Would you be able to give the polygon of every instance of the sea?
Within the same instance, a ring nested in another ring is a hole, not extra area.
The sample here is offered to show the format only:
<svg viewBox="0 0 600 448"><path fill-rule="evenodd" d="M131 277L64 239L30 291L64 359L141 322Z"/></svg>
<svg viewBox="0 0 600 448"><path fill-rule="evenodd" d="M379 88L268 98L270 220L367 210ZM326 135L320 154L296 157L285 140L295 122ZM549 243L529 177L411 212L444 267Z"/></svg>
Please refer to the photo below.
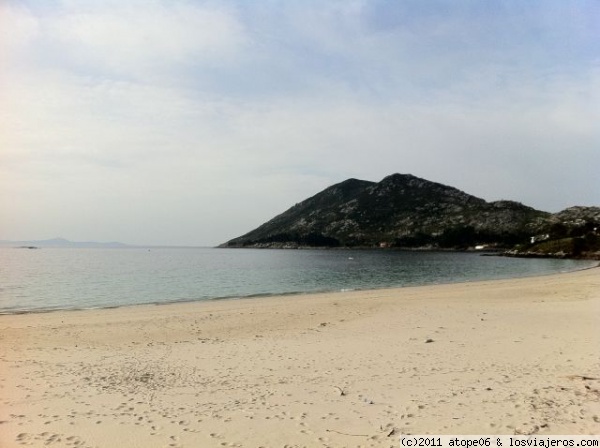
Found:
<svg viewBox="0 0 600 448"><path fill-rule="evenodd" d="M534 276L585 269L597 265L594 261L547 259L525 259L488 256L471 252L420 252L385 250L292 250L193 248L136 248L103 249L51 248L34 249L0 248L0 314L9 314L58 310L105 308L149 304L247 298L277 295L291 296L316 292L343 291L424 285Z"/></svg>

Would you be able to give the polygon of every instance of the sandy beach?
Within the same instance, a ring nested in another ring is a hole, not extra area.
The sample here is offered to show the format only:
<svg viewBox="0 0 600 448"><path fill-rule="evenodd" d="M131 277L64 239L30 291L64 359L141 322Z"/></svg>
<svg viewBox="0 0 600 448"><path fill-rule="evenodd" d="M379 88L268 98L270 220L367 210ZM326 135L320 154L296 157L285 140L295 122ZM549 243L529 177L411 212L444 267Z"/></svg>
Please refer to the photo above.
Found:
<svg viewBox="0 0 600 448"><path fill-rule="evenodd" d="M600 268L582 271L534 278L395 289L66 312L0 316L0 447L28 447L396 447L399 434L599 434L600 426Z"/></svg>

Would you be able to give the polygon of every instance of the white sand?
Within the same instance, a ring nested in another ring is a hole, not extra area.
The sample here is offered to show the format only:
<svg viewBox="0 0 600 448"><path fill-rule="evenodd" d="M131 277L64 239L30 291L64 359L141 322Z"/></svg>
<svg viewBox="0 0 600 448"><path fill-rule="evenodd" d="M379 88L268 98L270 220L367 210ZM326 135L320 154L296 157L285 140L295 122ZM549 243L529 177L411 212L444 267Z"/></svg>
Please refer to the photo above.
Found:
<svg viewBox="0 0 600 448"><path fill-rule="evenodd" d="M0 316L0 446L5 448L25 446L108 447L321 447L396 447L398 433L465 434L591 434L600 432L600 353L600 268L580 272L528 279L288 297L10 316Z"/></svg>

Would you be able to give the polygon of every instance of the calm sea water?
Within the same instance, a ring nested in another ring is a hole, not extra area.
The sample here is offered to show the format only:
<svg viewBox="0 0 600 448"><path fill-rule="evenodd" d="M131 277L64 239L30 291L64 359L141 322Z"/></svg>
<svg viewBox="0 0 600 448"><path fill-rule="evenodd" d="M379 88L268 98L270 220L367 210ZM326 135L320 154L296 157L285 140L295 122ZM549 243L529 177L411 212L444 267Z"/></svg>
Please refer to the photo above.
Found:
<svg viewBox="0 0 600 448"><path fill-rule="evenodd" d="M139 304L249 297L261 295L286 294L406 286L528 276L575 270L591 266L596 262L565 260L483 257L476 253L415 252L351 250L273 250L192 248L64 249L45 249L35 250L2 248L0 252L0 314L40 310L111 307Z"/></svg>

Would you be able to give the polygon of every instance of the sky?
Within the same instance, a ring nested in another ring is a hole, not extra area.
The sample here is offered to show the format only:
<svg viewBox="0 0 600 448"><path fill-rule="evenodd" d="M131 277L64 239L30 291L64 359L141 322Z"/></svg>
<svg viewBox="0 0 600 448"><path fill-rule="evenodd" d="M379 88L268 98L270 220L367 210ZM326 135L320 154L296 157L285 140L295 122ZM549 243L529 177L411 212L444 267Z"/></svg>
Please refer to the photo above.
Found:
<svg viewBox="0 0 600 448"><path fill-rule="evenodd" d="M75 241L119 241L132 244L213 246L247 232L291 206L333 184L352 177L376 182L393 173L407 173L457 188L487 200L511 199L552 213L573 205L600 205L600 2L593 0L476 1L472 0L221 0L217 1L151 0L0 0L0 240L27 240L63 237Z"/></svg>

